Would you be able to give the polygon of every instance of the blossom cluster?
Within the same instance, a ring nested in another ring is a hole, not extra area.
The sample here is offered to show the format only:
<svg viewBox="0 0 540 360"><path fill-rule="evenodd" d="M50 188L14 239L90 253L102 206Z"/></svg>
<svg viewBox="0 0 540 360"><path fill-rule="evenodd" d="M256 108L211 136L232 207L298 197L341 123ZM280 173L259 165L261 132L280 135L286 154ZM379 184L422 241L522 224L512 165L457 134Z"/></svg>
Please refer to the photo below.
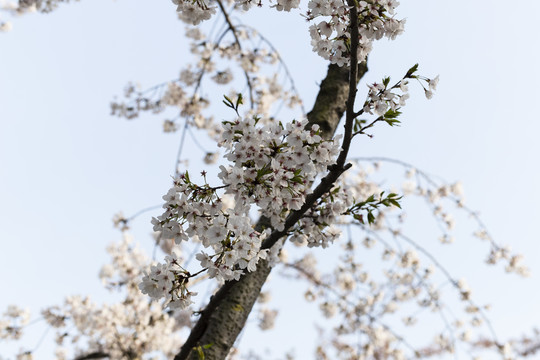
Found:
<svg viewBox="0 0 540 360"><path fill-rule="evenodd" d="M395 112L400 107L405 105L405 101L409 98L408 89L408 79L404 79L400 82L398 90L401 90L402 94L397 94L392 88L388 89L387 85L383 82L379 83L372 83L367 85L369 89L366 101L363 108L364 112L381 116L385 114L390 109Z"/></svg>
<svg viewBox="0 0 540 360"><path fill-rule="evenodd" d="M341 229L335 225L341 223L343 218L349 207L354 205L357 193L355 191L342 186L336 185L319 199L314 206L309 209L295 227L294 231L289 240L296 245L306 245L309 247L319 247L326 248L341 236Z"/></svg>
<svg viewBox="0 0 540 360"><path fill-rule="evenodd" d="M521 276L526 277L530 275L530 269L523 263L524 257L520 254L512 252L508 245L502 245L495 242L480 219L478 214L467 207L465 201L462 182L456 182L452 184L441 184L435 181L427 174L409 165L405 165L408 169L405 176L410 180L405 181L402 187L403 193L407 195L415 195L424 198L432 209L432 213L434 217L440 224L440 228L445 230L443 234L439 238L440 242L444 244L449 244L455 241L454 237L449 233L455 228L455 221L453 216L443 205L445 201L452 203L460 211L467 213L476 223L479 229L473 232L473 236L488 243L490 248L489 253L485 262L490 265L494 265L503 262L507 273L514 273Z"/></svg>
<svg viewBox="0 0 540 360"><path fill-rule="evenodd" d="M176 5L179 18L189 24L196 25L203 21L210 19L215 12L215 8L212 1L205 2L204 0L191 1L187 0L171 0ZM293 9L299 8L300 0L278 0L271 7L276 9L278 11L285 11L289 12ZM254 6L262 6L262 1L246 0L234 0L234 4L239 8L245 11L249 10Z"/></svg>
<svg viewBox="0 0 540 360"><path fill-rule="evenodd" d="M310 26L311 44L314 52L333 63L341 66L349 64L351 41L359 41L357 57L361 61L365 60L372 48L373 41L386 37L392 39L403 32L405 20L398 20L393 17L396 8L399 3L394 0L381 0L359 1L357 6L358 16L358 39L351 39L350 5L346 1L340 0L311 0L308 4L307 20L312 20L321 17L326 19Z"/></svg>
<svg viewBox="0 0 540 360"><path fill-rule="evenodd" d="M392 207L383 207L370 227L360 225L362 230L354 230L350 217L344 217L331 221L349 227L349 240L333 248L331 252L342 250L333 270L322 272L327 262L323 258L324 266L318 266L314 253L295 252L302 254L298 261L283 260L281 264L285 270L285 275L294 274L297 278L306 280L309 285L305 292L305 299L310 302L316 302L323 316L334 319L339 325L320 337L331 339L316 349L322 358L343 359L368 359L377 356L402 359L418 356L441 356L458 352L461 346L471 346L474 352L480 347L490 348L506 359L511 359L521 341L512 344L499 342L484 332L490 328L489 318L485 315L490 306L475 303L473 292L464 279L453 278L448 270L435 260L436 256L428 249L432 244L419 243L415 238L407 236L403 229L405 213L392 213ZM412 201L415 196L433 206L434 222L440 223L444 238L449 238L454 222L452 215L446 207L447 203L457 205L458 212L469 212L464 203L461 183L445 184L400 161L382 158L365 158L361 161L351 159L354 166L340 178L335 185L354 199L365 199L382 191L375 170L380 170L382 162L395 163L405 167L404 202ZM490 259L499 257L509 262L506 270L521 273L521 256L509 254L508 249L494 244L484 228L475 235L492 243ZM427 322L435 335L433 340L425 339L420 345L413 342L404 347L405 334ZM409 330L385 325L401 320ZM485 345L479 346L475 339L485 338ZM375 260L374 253L380 251L380 258ZM448 295L451 291L454 295L454 302ZM374 166L365 166L362 162L369 162ZM425 218L418 218L425 227Z"/></svg>
<svg viewBox="0 0 540 360"><path fill-rule="evenodd" d="M10 305L5 311L0 318L0 339L19 339L21 336L21 332L23 327L28 324L30 316L29 311L25 309L20 308L14 305Z"/></svg>
<svg viewBox="0 0 540 360"><path fill-rule="evenodd" d="M181 20L187 23L194 25L198 25L202 21L210 19L215 12L215 7L207 6L203 0L194 1L176 0L172 0L175 5L177 5L177 11Z"/></svg>
<svg viewBox="0 0 540 360"><path fill-rule="evenodd" d="M289 108L297 107L301 102L291 77L277 52L267 40L254 29L242 25L225 30L213 39L198 28L187 28L186 37L191 40L190 52L196 57L194 63L186 65L179 73L178 78L141 91L137 85L129 82L124 90L124 100L111 102L111 114L133 120L143 112L160 113L170 109L173 115L163 121L164 132L172 133L184 128L179 123L184 121L193 128L204 130L213 140L218 140L222 130L221 123L215 121L213 114L208 112L210 101L206 94L201 91L209 81L220 86L231 86L230 90L222 90L232 98L237 94L231 87L247 87L246 100L249 100L250 114L257 114L265 120L276 117L284 104ZM246 81L243 85L240 80L239 71ZM212 161L211 157L204 162Z"/></svg>
<svg viewBox="0 0 540 360"><path fill-rule="evenodd" d="M107 353L111 359L127 358L131 354L163 354L167 357L171 357L177 349L181 342L178 335L163 336L163 334L172 334L183 326L190 325L178 321L183 317L179 311L164 313L161 305L148 302L147 297L140 292L137 285L144 269L148 267L149 260L144 252L134 244L128 234L124 233L124 239L117 243L112 244L107 248L112 260L109 264L104 265L100 272L100 277L110 290L123 290L125 297L122 301L110 304L97 304L88 297L73 296L67 297L63 306L46 308L42 313L51 327L58 329L57 342L60 347L65 349L69 343L86 342L84 354L94 351Z"/></svg>
<svg viewBox="0 0 540 360"><path fill-rule="evenodd" d="M19 0L19 6L18 4L19 11L28 11L26 12L38 11L46 13L50 12L54 10L58 7L60 3L69 3L71 0ZM79 1L75 0L73 1Z"/></svg>
<svg viewBox="0 0 540 360"><path fill-rule="evenodd" d="M333 164L340 149L339 136L332 140L325 140L321 137L318 125L314 125L309 129L305 129L308 120L294 121L284 126L279 122L256 127L256 119L247 119L243 121L226 122L221 144L227 151L224 157L233 163L232 167L221 166L219 177L227 187L227 191L235 195L236 211L247 212L250 204L256 204L260 209L261 215L269 218L273 227L278 230L283 230L285 216L292 210L299 210L305 201L305 197L311 192L311 185L316 176Z"/></svg>
<svg viewBox="0 0 540 360"><path fill-rule="evenodd" d="M159 299L168 293L168 307L171 309L184 309L193 303L190 296L197 294L186 289L190 274L179 265L179 260L177 254L173 252L171 255L167 255L165 259L165 264L160 264L152 265L150 272L145 274L139 286L139 288L143 294L148 294L151 298Z"/></svg>
<svg viewBox="0 0 540 360"><path fill-rule="evenodd" d="M223 182L222 186L212 187L207 184L200 186L193 183L187 172L175 179L174 185L165 196L164 213L153 221L155 231L160 231L163 237L174 239L178 243L191 239L201 242L205 249L195 256L210 277L223 281L238 279L245 270L254 271L259 260L268 256L277 257L278 250L269 252L261 247L270 229L256 231L249 216L252 206L258 207L260 214L269 219L273 229L283 230L286 216L292 211L299 210L303 205L317 174L333 164L340 148L338 140L323 140L316 125L307 130L307 121L294 121L285 126L280 123L269 123L261 125L257 119L249 118L239 120L225 122L220 145L226 149L225 157L232 165L222 167L218 176ZM169 301L171 307L184 307L190 304L191 294L187 288L188 279L197 274L191 274L181 266L174 254L167 257L165 263L153 266L139 286L142 291L156 299L164 297ZM320 231L309 234L316 244L326 244L340 234L336 229ZM222 191L234 198L234 205L226 206L222 200Z"/></svg>
<svg viewBox="0 0 540 360"><path fill-rule="evenodd" d="M100 272L100 277L107 288L117 294L120 290L124 296L116 302L100 304L85 296L67 296L63 304L46 307L40 312L44 321L56 333L54 337L57 347L55 353L56 359L61 360L77 358L89 358L96 354L106 354L109 359L123 359L132 358L135 354L140 358L172 358L181 344L180 338L176 332L185 326L191 327L190 310L177 310L164 313L161 304L148 301L147 297L140 292L137 285L141 278L143 269L149 267L149 260L142 250L133 244L129 236L124 231L124 239L117 243L111 244L107 249L112 259L110 263L104 265ZM29 312L11 305L0 318L0 339L19 339L29 322ZM16 359L32 360L34 350L26 350L22 349Z"/></svg>
<svg viewBox="0 0 540 360"><path fill-rule="evenodd" d="M395 0L373 0L359 1L357 5L358 21L358 39L351 39L350 4L345 0L309 0L306 18L310 21L320 17L325 19L312 25L309 29L313 51L325 59L340 66L348 65L350 57L351 41L358 41L358 60L363 61L371 51L373 41L385 37L393 39L403 32L405 20L399 20L394 17L395 10L399 3ZM179 17L187 23L196 25L205 20L210 19L215 12L215 8L203 1L172 0L177 7ZM272 7L279 11L290 11L299 7L300 0L278 0ZM244 10L248 10L255 5L261 6L261 2L256 2L252 0L235 0L235 4Z"/></svg>
<svg viewBox="0 0 540 360"><path fill-rule="evenodd" d="M16 1L0 0L0 13L7 13L9 17L13 17L23 15L28 13L37 12L47 13L56 9L60 3L69 3L71 0L20 0ZM0 32L7 32L12 29L12 25L11 21L3 20L0 17ZM79 0L72 0L77 1Z"/></svg>
<svg viewBox="0 0 540 360"><path fill-rule="evenodd" d="M232 209L224 207L223 202L216 189L208 186L199 186L192 183L187 172L174 181L174 185L164 197L166 202L163 206L166 210L162 215L152 220L155 231L159 231L163 238L174 239L177 244L190 238L202 242L203 246L214 250L215 254L210 256L203 252L196 256L211 277L216 277L220 280L229 280L240 277L242 270L232 270L237 265L242 269L254 270L256 263L260 257L264 257L265 253L259 251L264 235L253 230L248 216L243 212L236 212ZM153 266L150 273L142 280L141 290L154 298L159 298L167 294L172 295L171 301L177 301L176 295L179 290L185 299L189 294L186 288L187 282L191 275L184 269L180 265L174 253L166 258L166 263ZM171 284L166 284L170 280Z"/></svg>
<svg viewBox="0 0 540 360"><path fill-rule="evenodd" d="M367 84L369 90L362 110L364 113L375 114L379 116L383 116L387 122L391 125L395 122L400 122L396 119L399 114L398 110L406 104L406 101L409 97L409 84L411 80L416 80L420 83L424 90L427 99L431 99L439 81L439 75L431 79L417 74L418 63L408 70L404 77L390 87L390 77L386 77L379 84L378 82Z"/></svg>

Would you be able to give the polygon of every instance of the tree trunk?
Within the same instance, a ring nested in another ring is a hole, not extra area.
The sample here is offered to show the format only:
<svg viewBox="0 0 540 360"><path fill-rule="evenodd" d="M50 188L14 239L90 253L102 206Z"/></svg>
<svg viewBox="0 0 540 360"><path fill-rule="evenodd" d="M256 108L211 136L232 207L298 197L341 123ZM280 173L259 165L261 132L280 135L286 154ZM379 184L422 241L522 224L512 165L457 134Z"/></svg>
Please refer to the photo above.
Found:
<svg viewBox="0 0 540 360"><path fill-rule="evenodd" d="M180 352L175 356L175 360L222 360L226 358L238 335L243 328L250 313L271 270L266 260L259 260L256 271L244 274L238 281L230 281L224 284L211 298L209 303L202 312ZM310 125L318 124L324 138L332 138L337 126L345 111L349 88L349 68L329 65L327 74L321 85L315 103L311 112L306 115ZM367 71L366 61L359 64L358 82ZM270 225L267 219L261 218L256 226L259 230Z"/></svg>

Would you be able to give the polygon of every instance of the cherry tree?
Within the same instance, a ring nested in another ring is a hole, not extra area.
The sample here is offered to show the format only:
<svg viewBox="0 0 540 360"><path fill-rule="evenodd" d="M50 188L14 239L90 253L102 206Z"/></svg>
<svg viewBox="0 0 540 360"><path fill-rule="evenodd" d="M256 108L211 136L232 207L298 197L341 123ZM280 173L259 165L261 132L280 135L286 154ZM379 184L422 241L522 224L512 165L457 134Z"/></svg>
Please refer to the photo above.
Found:
<svg viewBox="0 0 540 360"><path fill-rule="evenodd" d="M471 216L476 237L488 243L487 263L502 264L507 272L528 276L521 257L495 241L476 213L465 205L461 183L445 183L410 164L394 159L355 156L350 151L353 142L373 135L380 126L399 126L412 87L419 88L428 100L434 96L439 76L423 76L418 64L405 64L401 76L383 77L376 83L363 84L370 52L379 39L396 39L405 29L395 0L349 1L309 1L304 9L298 0L280 0L269 3L240 0L185 1L173 0L179 19L188 25L185 34L195 61L182 67L179 77L144 90L129 82L124 91L124 99L111 102L112 115L132 120L145 112L163 114L163 132L180 134L180 148L173 173L171 188L163 195L162 212L152 219L155 245L164 255L150 257L130 239L129 228L135 218L116 213L113 223L122 231L122 240L107 247L111 262L102 268L99 275L108 289L122 293L121 301L98 305L90 297L68 296L63 304L45 307L41 314L50 328L56 329L57 359L139 359L162 358L187 359L264 358L242 353L238 339L249 317L258 317L260 329L271 329L278 312L267 306L271 293L262 289L271 272L305 285L305 301L316 304L331 326L320 330L321 341L314 351L318 359L397 359L443 357L465 351L473 357L485 352L506 359L532 355L538 350L537 334L510 341L499 339L490 324L486 306L475 301L465 279L457 279L422 245L424 240L411 237L403 230L407 221L401 209L408 199L422 200L439 227L441 243L453 243L454 212ZM312 108L307 112L290 73L279 52L264 35L238 20L256 6L268 7L271 12L296 12L308 21L312 50L330 64ZM197 174L191 173L183 145L186 134L204 134L212 144L202 159L209 169ZM20 340L30 316L21 306L9 306L0 320L0 339ZM0 3L5 17L54 10L64 1L20 0L18 4ZM393 166L399 174L390 185L381 182L380 165ZM434 336L419 340L414 334L427 325ZM316 247L321 250L334 260L323 261L313 254ZM32 359L32 352L23 348L16 359ZM11 30L11 22L0 20L0 30ZM202 295L209 285L212 290L208 298Z"/></svg>

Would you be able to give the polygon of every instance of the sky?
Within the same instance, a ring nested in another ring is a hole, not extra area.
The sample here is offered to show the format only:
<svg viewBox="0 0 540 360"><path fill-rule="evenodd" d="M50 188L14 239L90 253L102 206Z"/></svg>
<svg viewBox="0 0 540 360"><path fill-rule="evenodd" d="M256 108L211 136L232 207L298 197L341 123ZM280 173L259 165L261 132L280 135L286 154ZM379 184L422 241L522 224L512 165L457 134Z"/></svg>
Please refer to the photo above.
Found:
<svg viewBox="0 0 540 360"><path fill-rule="evenodd" d="M145 117L131 121L110 117L109 104L129 80L139 82L143 88L177 77L179 69L190 55L171 1L116 0L83 0L79 3L64 5L51 14L32 14L16 19L11 33L0 34L0 282L3 288L0 309L14 303L31 309L35 315L41 306L60 303L67 294L91 294L98 299L106 296L96 275L107 259L104 251L107 244L120 239L120 233L112 227L112 216L121 209L127 216L159 203L169 186L180 135L162 134L160 117ZM540 46L536 25L540 2L522 0L517 7L502 1L481 2L416 0L399 6L398 15L407 19L405 33L394 41L378 41L370 58L367 82L377 81L387 75L397 77L417 62L421 73L429 77L440 75L439 87L433 100L425 100L421 91L414 91L404 113L401 128L378 128L373 139L361 139L353 149L355 155L396 157L447 180L463 182L468 206L479 211L494 238L525 255L533 274L526 281L480 264L485 255L465 227L454 255L443 260L459 274L468 277L478 299L493 304L492 321L502 334L515 337L540 323L540 280L538 223L540 196L540 166L534 155L540 154L540 127L534 103L538 96ZM242 20L255 25L274 44L289 67L308 110L327 65L311 51L306 23L298 13L270 15L258 9ZM138 241L148 241L150 213L136 220L132 231ZM276 336L267 346L293 346L299 340ZM456 266L456 257L473 259L478 266ZM296 352L300 359L311 359L311 348L306 346ZM283 310L282 319L294 314L295 308ZM305 336L314 342L312 330L306 330ZM40 348L42 359L51 358ZM290 285L284 285L283 292L292 291ZM286 320L278 320L278 326L284 326Z"/></svg>

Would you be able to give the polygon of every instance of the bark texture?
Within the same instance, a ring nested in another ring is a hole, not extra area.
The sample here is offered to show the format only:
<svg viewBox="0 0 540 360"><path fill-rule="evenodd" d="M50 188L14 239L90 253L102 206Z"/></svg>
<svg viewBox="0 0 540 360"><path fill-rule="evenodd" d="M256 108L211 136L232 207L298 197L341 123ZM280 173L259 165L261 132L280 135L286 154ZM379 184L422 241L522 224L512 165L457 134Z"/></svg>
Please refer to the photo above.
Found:
<svg viewBox="0 0 540 360"><path fill-rule="evenodd" d="M315 124L319 125L325 138L330 138L334 133L345 111L349 88L348 84L349 80L349 69L346 67L340 67L334 64L330 64L325 78L321 83L320 88L312 110L306 115L310 124ZM367 62L360 62L358 69L358 82L368 70L367 66Z"/></svg>
<svg viewBox="0 0 540 360"><path fill-rule="evenodd" d="M270 272L271 268L264 259L258 263L256 271L244 275L237 281L230 281L224 284L212 298L206 308L202 311L199 319L179 353L175 356L175 360L224 360L228 354L238 335L244 327L250 312ZM319 92L312 110L307 116L310 124L319 124L324 139L332 137L345 111L349 88L349 72L348 68L329 65L327 74L320 86ZM367 71L366 62L359 63L357 82ZM261 218L256 226L259 230L270 225L267 219Z"/></svg>

